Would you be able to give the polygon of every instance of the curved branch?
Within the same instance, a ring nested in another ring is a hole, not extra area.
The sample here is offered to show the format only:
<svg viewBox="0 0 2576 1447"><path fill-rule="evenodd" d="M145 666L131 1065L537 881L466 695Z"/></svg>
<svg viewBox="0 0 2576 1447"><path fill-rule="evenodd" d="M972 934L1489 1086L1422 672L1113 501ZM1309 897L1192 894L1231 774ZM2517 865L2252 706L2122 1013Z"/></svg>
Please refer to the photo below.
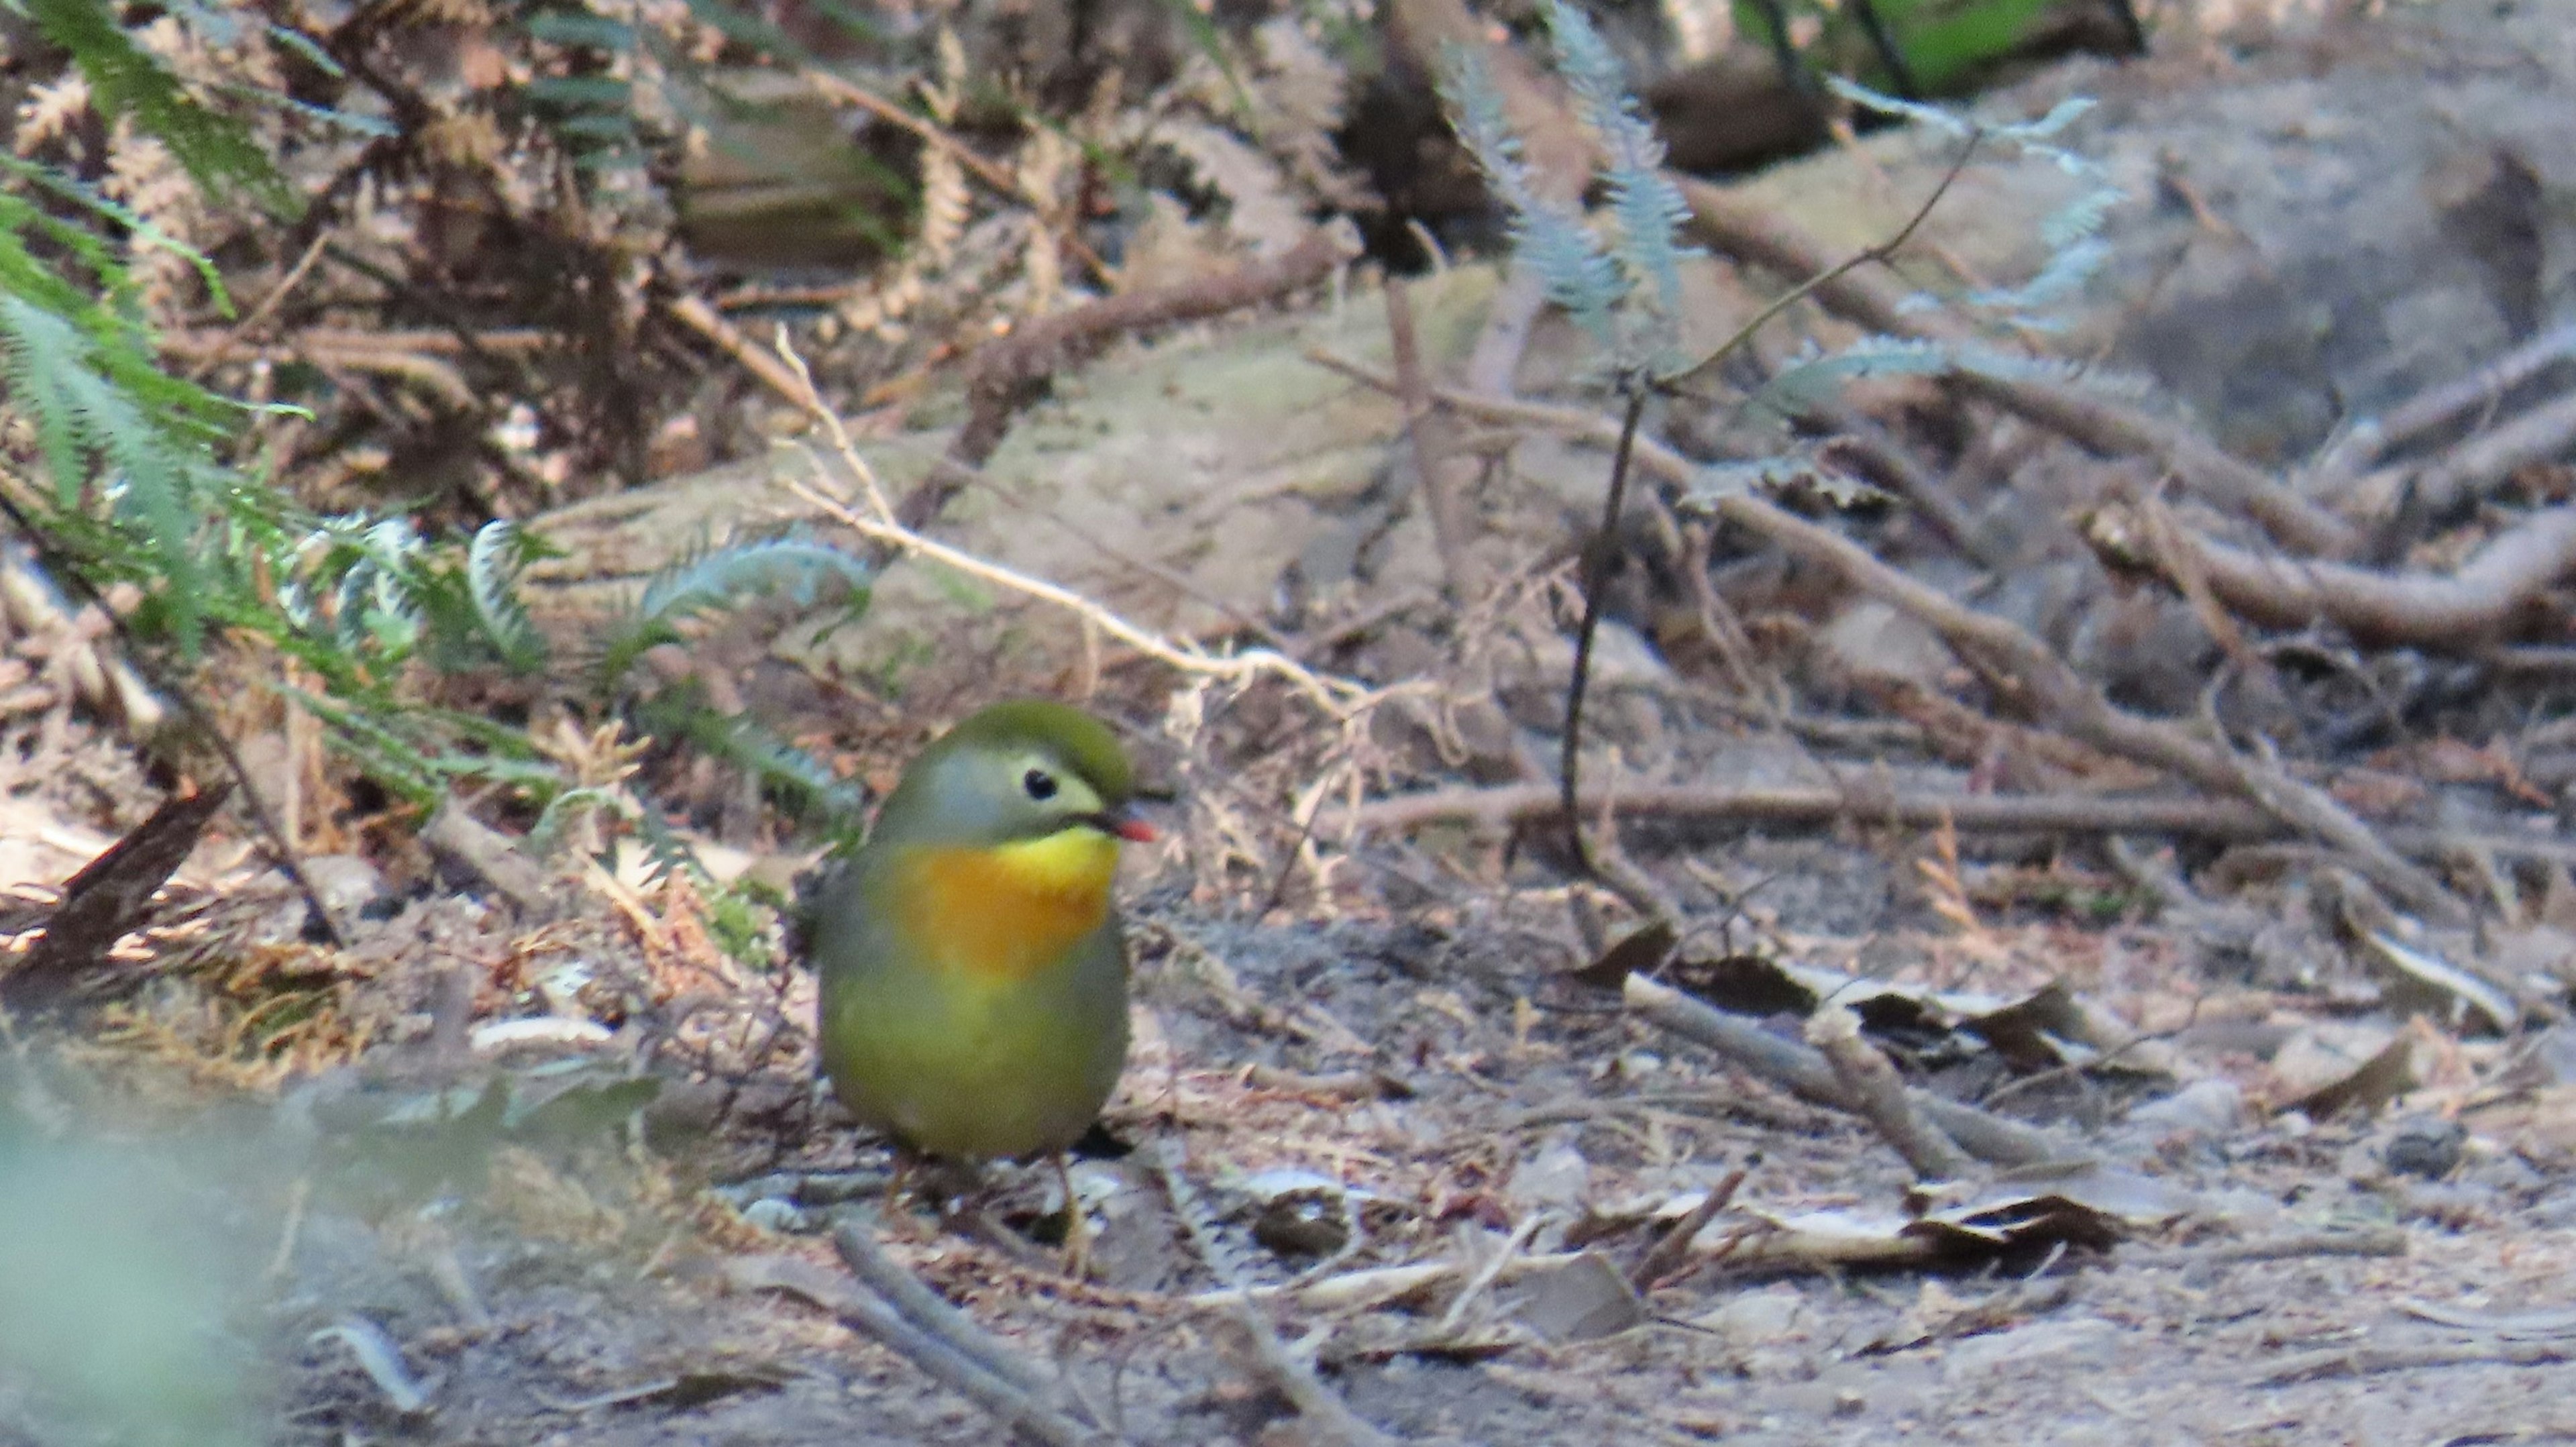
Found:
<svg viewBox="0 0 2576 1447"><path fill-rule="evenodd" d="M2321 621L2333 624L2367 644L2416 646L2453 652L2474 651L2492 642L2544 602L2548 591L2576 575L2576 507L2542 508L2494 539L2449 576L2378 572L2346 564L2262 555L2176 527L2150 530L2133 505L2100 508L2084 520L2080 532L2109 566L2151 572L2178 587L2181 578L2197 577L2229 611L2259 626L2290 629Z"/></svg>

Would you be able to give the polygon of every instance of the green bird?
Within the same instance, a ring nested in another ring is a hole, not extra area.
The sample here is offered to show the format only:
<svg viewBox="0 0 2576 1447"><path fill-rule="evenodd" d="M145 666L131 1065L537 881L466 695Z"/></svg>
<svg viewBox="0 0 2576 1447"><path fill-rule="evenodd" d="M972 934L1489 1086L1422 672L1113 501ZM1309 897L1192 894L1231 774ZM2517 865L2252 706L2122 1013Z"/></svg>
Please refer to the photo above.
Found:
<svg viewBox="0 0 2576 1447"><path fill-rule="evenodd" d="M1113 733L1098 720L1060 703L1025 699L984 708L932 743L908 768L880 811L866 845L813 889L803 923L807 951L819 974L819 1067L857 1118L929 1154L977 1161L1061 1151L1089 1128L1117 1082L1128 1050L1128 959L1112 886L1122 840L1151 841L1155 832L1131 813L1132 769Z"/></svg>

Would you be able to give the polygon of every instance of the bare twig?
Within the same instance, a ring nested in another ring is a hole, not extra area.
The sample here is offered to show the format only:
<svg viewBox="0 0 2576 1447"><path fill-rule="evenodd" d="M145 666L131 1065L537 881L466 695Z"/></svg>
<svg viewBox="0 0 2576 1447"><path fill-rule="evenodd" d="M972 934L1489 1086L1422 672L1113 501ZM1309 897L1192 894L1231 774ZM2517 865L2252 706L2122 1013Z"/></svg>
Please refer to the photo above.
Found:
<svg viewBox="0 0 2576 1447"><path fill-rule="evenodd" d="M2465 376L2426 390L2375 419L2363 419L2322 452L2309 470L2306 485L2311 496L2332 500L2389 453L2472 412L2497 407L2510 391L2562 362L2576 358L2576 323L2564 323L2539 335Z"/></svg>
<svg viewBox="0 0 2576 1447"><path fill-rule="evenodd" d="M2403 502L2434 518L2445 516L2524 467L2557 459L2576 441L2576 392L2524 412L2502 425L2473 436L2426 464L2401 464L2366 477L2348 490L2354 510L2367 514L2394 515Z"/></svg>
<svg viewBox="0 0 2576 1447"><path fill-rule="evenodd" d="M1300 1280L1273 1286L1225 1287L1184 1298L1192 1306L1213 1307L1240 1300L1258 1301L1287 1299L1308 1310L1321 1312L1355 1310L1411 1297L1466 1274L1465 1263L1450 1260L1361 1269L1309 1282ZM1581 1254L1562 1252L1519 1257L1506 1265L1499 1279L1507 1283L1524 1276L1563 1267Z"/></svg>
<svg viewBox="0 0 2576 1447"><path fill-rule="evenodd" d="M701 297L685 293L670 302L668 310L675 319L709 340L771 389L796 406L811 407L815 401L810 381L798 372L781 364L778 358L751 341Z"/></svg>
<svg viewBox="0 0 2576 1447"><path fill-rule="evenodd" d="M962 1354L977 1366L1032 1397L1045 1398L1052 1389L1031 1363L1017 1353L1011 1352L958 1309L885 1254L862 1225L850 1222L833 1231L834 1251L859 1280L908 1321Z"/></svg>
<svg viewBox="0 0 2576 1447"><path fill-rule="evenodd" d="M1693 1208L1661 1236L1629 1273L1630 1285L1643 1296L1683 1264L1697 1235L1729 1204L1749 1173L1749 1167L1738 1167L1707 1191Z"/></svg>
<svg viewBox="0 0 2576 1447"><path fill-rule="evenodd" d="M2243 1240L2133 1252L2123 1250L2119 1259L2124 1266L2163 1267L2189 1267L2271 1261L2323 1256L2396 1257L2408 1253L2405 1231L2393 1228L2364 1228L2286 1233Z"/></svg>
<svg viewBox="0 0 2576 1447"><path fill-rule="evenodd" d="M1937 590L1886 565L1847 539L1751 495L1738 494L1717 503L1719 515L1841 573L1850 583L1913 616L1938 632L1962 658L2028 698L2040 714L2094 747L2167 770L2214 791L2241 796L2352 857L2357 867L2417 911L2444 925L2464 924L2469 911L2431 876L2409 863L2328 795L2290 776L2275 763L2244 759L2169 722L2141 718L2111 705L2043 642L2011 622L1964 607Z"/></svg>
<svg viewBox="0 0 2576 1447"><path fill-rule="evenodd" d="M1804 268L1804 278L1768 303L1700 361L1662 384L1679 391L1717 366L1749 342L1765 324L1808 296L1831 292L1856 270L1868 265L1891 262L1949 192L1973 156L1982 139L1982 131L1972 130L1939 182L1894 234L1833 264Z"/></svg>
<svg viewBox="0 0 2576 1447"><path fill-rule="evenodd" d="M1650 1022L1721 1054L1727 1061L1816 1104L1847 1112L1857 1108L1830 1063L1816 1050L1771 1034L1756 1024L1716 1010L1672 988L1633 974L1622 985L1628 1007ZM1907 1103L1974 1158L2000 1165L2029 1165L2066 1160L2076 1154L2039 1130L1915 1088L1906 1089Z"/></svg>
<svg viewBox="0 0 2576 1447"><path fill-rule="evenodd" d="M1583 707L1587 693L1591 656L1605 602L1610 568L1618 553L1618 524L1624 505L1636 438L1649 393L1640 385L1631 385L1614 453L1600 532L1586 551L1583 586L1584 610L1576 638L1564 719L1559 778L1568 849L1579 873L1596 878L1600 872L1591 855L1577 807Z"/></svg>
<svg viewBox="0 0 2576 1447"><path fill-rule="evenodd" d="M2248 1379L2248 1386L2281 1386L2299 1382L2371 1375L2390 1371L2469 1364L2550 1365L2576 1360L2576 1342L2518 1342L2492 1340L2472 1343L2382 1347L2353 1345L2327 1348L2298 1355L2273 1363Z"/></svg>
<svg viewBox="0 0 2576 1447"><path fill-rule="evenodd" d="M799 356L785 345L782 333L780 356L796 377L805 407L827 434L840 461L862 488L874 517L855 510L845 501L802 481L791 488L794 495L838 523L897 552L922 557L1028 597L1057 606L1079 617L1085 624L1151 658L1191 675L1243 682L1266 675L1282 678L1336 718L1344 718L1374 700L1369 690L1351 682L1317 673L1274 649L1253 649L1219 657L1173 642L1060 585L1038 579L926 537L900 523L874 473L837 415L822 403Z"/></svg>
<svg viewBox="0 0 2576 1447"><path fill-rule="evenodd" d="M1580 408L1485 395L1462 389L1430 388L1430 397L1443 406L1495 423L1535 426L1578 437L1610 450L1616 447L1623 419ZM1683 486L1696 481L1701 467L1667 445L1642 434L1634 441L1635 464L1659 479ZM1308 348L1303 355L1315 364L1400 398L1403 388L1395 378L1321 348Z"/></svg>
<svg viewBox="0 0 2576 1447"><path fill-rule="evenodd" d="M1910 1102L1906 1089L1887 1058L1860 1036L1858 1015L1844 1005L1828 1003L1810 1017L1805 1032L1808 1043L1816 1047L1840 1083L1850 1104L1907 1162L1919 1180L1956 1180L1968 1174L1973 1164L1945 1134L1929 1124Z"/></svg>
<svg viewBox="0 0 2576 1447"><path fill-rule="evenodd" d="M1408 289L1401 278L1389 275L1382 288L1389 326L1391 351L1418 480L1451 601L1464 606L1485 590L1471 548L1473 511L1465 492L1467 459L1460 457L1452 432L1451 417L1433 406Z"/></svg>
<svg viewBox="0 0 2576 1447"><path fill-rule="evenodd" d="M2099 509L2083 521L2082 535L2108 563L2173 576L2187 566L2231 612L2267 628L2298 628L2328 622L2370 644L2472 652L2486 646L2576 572L2576 508L2556 507L2536 511L2490 542L2449 577L2382 573L2347 564L2266 557L2175 525L2157 530L2162 547L2149 547L2142 515L2124 504Z"/></svg>
<svg viewBox="0 0 2576 1447"><path fill-rule="evenodd" d="M2279 837L2284 826L2261 811L2236 801L2173 797L1903 793L1811 787L1731 788L1624 781L1586 793L1582 806L1589 812L1611 811L1620 816L1751 825L1826 825L1841 822L1926 828L1949 822L1964 831L1986 833L2172 834L2230 842L2250 842ZM1439 822L1478 821L1496 825L1554 819L1564 811L1561 792L1552 786L1525 784L1439 790L1369 801L1332 823L1360 832L1397 832Z"/></svg>
<svg viewBox="0 0 2576 1447"><path fill-rule="evenodd" d="M967 470L982 466L999 446L1016 415L1036 399L1043 384L1059 371L1077 365L1119 337L1224 314L1282 297L1322 282L1360 251L1355 229L1346 222L1317 228L1287 252L1271 258L1248 261L1236 270L1161 287L1122 293L1029 322L1008 337L978 350L969 370L967 419L951 442L947 457ZM935 468L899 506L894 520L916 530L936 518L966 479L959 468Z"/></svg>
<svg viewBox="0 0 2576 1447"><path fill-rule="evenodd" d="M1227 1283L1230 1291L1205 1303L1221 1313L1244 1338L1262 1376L1297 1408L1302 1418L1323 1429L1346 1447L1397 1447L1394 1440L1359 1416L1283 1344L1226 1265L1226 1256L1209 1237L1205 1222L1208 1214L1195 1188L1182 1171L1173 1148L1150 1148L1143 1156L1174 1207L1174 1216L1202 1265Z"/></svg>
<svg viewBox="0 0 2576 1447"><path fill-rule="evenodd" d="M1468 1314L1477 1300L1500 1280L1507 1268L1524 1253L1529 1243L1550 1218L1547 1212L1533 1210L1493 1250L1466 1279L1437 1322L1427 1334L1427 1339L1437 1341L1453 1337L1466 1323Z"/></svg>
<svg viewBox="0 0 2576 1447"><path fill-rule="evenodd" d="M1709 786L1624 782L1585 797L1584 808L1625 818L1655 818L1716 824L1826 826L1840 823L1925 828L1947 825L1973 833L2079 833L2112 835L2176 835L2226 843L2257 843L2293 832L2291 825L2253 806L2232 800L2121 796L1886 793L1826 788L1735 789ZM1551 783L1436 790L1369 801L1328 822L1339 832L1396 832L1442 822L1481 822L1496 826L1557 818L1562 812L1562 797ZM2440 859L2464 848L2501 856L2576 864L2576 844L2550 834L2481 833L2410 826L2381 826L2379 832L2391 846L2412 857Z"/></svg>
<svg viewBox="0 0 2576 1447"><path fill-rule="evenodd" d="M1101 1447L1117 1439L1087 1427L993 1372L930 1332L910 1322L885 1300L854 1288L811 1262L796 1257L740 1258L728 1264L728 1276L740 1289L777 1291L800 1296L906 1359L934 1380L1051 1447Z"/></svg>

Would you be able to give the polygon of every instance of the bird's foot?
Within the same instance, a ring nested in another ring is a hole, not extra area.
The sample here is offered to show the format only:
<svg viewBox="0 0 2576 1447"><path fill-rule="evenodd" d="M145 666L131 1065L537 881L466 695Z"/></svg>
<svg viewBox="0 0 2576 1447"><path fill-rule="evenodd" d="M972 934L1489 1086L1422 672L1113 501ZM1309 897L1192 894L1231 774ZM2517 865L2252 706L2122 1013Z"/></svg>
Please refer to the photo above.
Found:
<svg viewBox="0 0 2576 1447"><path fill-rule="evenodd" d="M1088 1280L1092 1237L1085 1209L1071 1179L1065 1155L1059 1151L1053 1158L1063 1198L1066 1221L1062 1245L1064 1270L1068 1277L1077 1281Z"/></svg>

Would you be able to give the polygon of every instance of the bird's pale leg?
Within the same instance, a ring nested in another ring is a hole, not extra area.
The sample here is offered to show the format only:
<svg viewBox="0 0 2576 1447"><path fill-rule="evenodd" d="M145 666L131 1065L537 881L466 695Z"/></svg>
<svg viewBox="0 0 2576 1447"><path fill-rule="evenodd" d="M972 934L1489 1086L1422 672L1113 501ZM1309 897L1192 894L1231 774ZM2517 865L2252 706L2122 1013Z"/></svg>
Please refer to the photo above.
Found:
<svg viewBox="0 0 2576 1447"><path fill-rule="evenodd" d="M1075 1280L1087 1279L1091 1241L1087 1218L1070 1177L1067 1154L1061 1150L1051 1155L1065 1203L1066 1223L1063 1247L1065 1273Z"/></svg>

